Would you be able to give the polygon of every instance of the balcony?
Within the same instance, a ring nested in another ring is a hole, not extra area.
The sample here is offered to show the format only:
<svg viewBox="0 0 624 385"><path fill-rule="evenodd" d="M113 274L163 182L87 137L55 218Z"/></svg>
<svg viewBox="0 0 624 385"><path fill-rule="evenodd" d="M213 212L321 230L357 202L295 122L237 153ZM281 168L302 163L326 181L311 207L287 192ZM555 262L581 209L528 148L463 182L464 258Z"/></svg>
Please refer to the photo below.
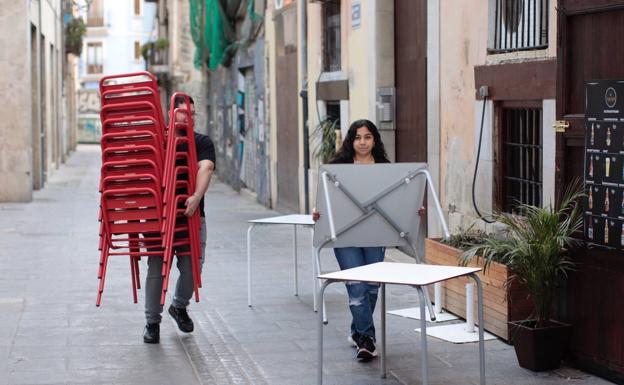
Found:
<svg viewBox="0 0 624 385"><path fill-rule="evenodd" d="M549 11L549 0L494 0L490 9L490 40L488 53L492 54L516 51L544 49L548 47Z"/></svg>

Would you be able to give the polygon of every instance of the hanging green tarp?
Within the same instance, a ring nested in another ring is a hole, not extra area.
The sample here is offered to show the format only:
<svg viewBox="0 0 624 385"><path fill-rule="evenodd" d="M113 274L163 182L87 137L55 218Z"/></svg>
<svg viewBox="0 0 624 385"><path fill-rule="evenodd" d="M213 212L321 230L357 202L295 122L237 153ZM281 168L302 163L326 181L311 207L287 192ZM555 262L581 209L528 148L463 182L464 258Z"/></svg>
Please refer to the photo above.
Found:
<svg viewBox="0 0 624 385"><path fill-rule="evenodd" d="M237 15L243 2L247 3L245 18L249 18L253 27L251 31L257 32L259 26L262 22L262 16L254 12L254 0L190 0L190 19L191 33L196 49L194 59L195 68L200 68L203 63L207 63L209 69L215 69L220 64L228 66L239 45L249 45L251 40L255 39L255 33L241 38L236 37L236 23Z"/></svg>

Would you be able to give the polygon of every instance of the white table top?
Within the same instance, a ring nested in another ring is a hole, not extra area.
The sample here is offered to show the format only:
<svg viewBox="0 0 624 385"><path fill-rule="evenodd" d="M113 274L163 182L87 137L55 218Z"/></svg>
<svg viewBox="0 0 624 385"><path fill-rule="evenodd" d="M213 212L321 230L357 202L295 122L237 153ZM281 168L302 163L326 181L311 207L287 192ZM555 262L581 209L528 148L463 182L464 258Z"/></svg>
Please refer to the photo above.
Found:
<svg viewBox="0 0 624 385"><path fill-rule="evenodd" d="M481 268L419 264L386 262L381 262L339 271L320 275L318 278L342 281L355 281L411 285L427 285L453 278L470 274L481 270Z"/></svg>
<svg viewBox="0 0 624 385"><path fill-rule="evenodd" d="M290 215L287 215L271 217L257 219L248 221L249 223L264 224L280 224L303 225L314 225L315 223L312 218L312 215L298 214L294 214Z"/></svg>

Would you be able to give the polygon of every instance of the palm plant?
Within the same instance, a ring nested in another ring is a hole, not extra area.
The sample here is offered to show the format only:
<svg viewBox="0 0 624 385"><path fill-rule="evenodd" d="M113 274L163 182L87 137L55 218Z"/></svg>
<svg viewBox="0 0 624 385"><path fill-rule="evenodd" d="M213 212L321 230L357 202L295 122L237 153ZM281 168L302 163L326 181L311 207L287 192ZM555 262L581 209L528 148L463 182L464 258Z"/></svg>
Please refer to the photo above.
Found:
<svg viewBox="0 0 624 385"><path fill-rule="evenodd" d="M518 206L520 215L497 212L495 216L497 220L508 227L504 236L488 236L483 243L475 245L461 256L463 265L476 256L484 258L484 267L486 270L494 259L508 266L513 272L506 285L510 285L515 281L526 286L535 305L535 327L545 326L550 319L552 301L556 285L575 267L574 263L569 257L567 251L578 244L578 240L572 237L581 229L583 223L580 207L580 198L584 195L578 181L569 185L560 201L554 208L550 205L542 208L524 204Z"/></svg>
<svg viewBox="0 0 624 385"><path fill-rule="evenodd" d="M338 119L333 119L328 117L322 120L321 120L317 127L313 130L312 135L319 137L319 141L313 150L313 156L322 163L328 163L336 151L336 130L339 128L338 123Z"/></svg>

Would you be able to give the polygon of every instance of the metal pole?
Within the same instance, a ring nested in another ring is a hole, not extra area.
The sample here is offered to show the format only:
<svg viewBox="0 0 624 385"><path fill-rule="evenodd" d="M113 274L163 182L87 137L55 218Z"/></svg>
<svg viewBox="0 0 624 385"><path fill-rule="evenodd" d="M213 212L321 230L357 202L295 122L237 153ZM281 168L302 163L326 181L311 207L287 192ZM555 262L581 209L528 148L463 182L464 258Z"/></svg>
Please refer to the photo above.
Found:
<svg viewBox="0 0 624 385"><path fill-rule="evenodd" d="M478 308L479 330L479 352L480 374L480 385L486 385L485 374L485 358L484 335L484 325L483 302L483 289L482 284L477 274L474 273L469 276L476 282L477 288Z"/></svg>
<svg viewBox="0 0 624 385"><path fill-rule="evenodd" d="M421 330L421 361L422 383L424 385L428 385L428 371L427 344L426 323L425 300L424 291L422 286L416 286L417 291L419 295L419 299Z"/></svg>
<svg viewBox="0 0 624 385"><path fill-rule="evenodd" d="M444 218L443 210L442 210L432 179L428 170L420 170L419 173L425 174L430 191L435 204L438 215L443 229L444 237L446 239L450 237L450 233L446 222Z"/></svg>
<svg viewBox="0 0 624 385"><path fill-rule="evenodd" d="M434 285L434 296L435 306L434 310L435 314L440 314L442 311L442 283L437 281Z"/></svg>
<svg viewBox="0 0 624 385"><path fill-rule="evenodd" d="M248 306L251 307L252 305L252 272L251 249L251 233L254 226L253 222L249 227L247 233L247 258L248 280Z"/></svg>
<svg viewBox="0 0 624 385"><path fill-rule="evenodd" d="M317 366L317 384L322 385L323 377L323 328L324 324L323 319L323 314L325 310L323 303L321 301L321 311L319 312L318 325L318 338L317 349L318 357ZM333 281L326 280L321 286L318 295L321 299L324 295L325 288Z"/></svg>
<svg viewBox="0 0 624 385"><path fill-rule="evenodd" d="M293 241L293 254L294 258L293 262L294 276L294 295L298 297L298 273L297 269L298 259L297 248L298 250L297 243L297 226L296 224L292 226L294 231L293 236L294 236Z"/></svg>
<svg viewBox="0 0 624 385"><path fill-rule="evenodd" d="M329 222L330 231L331 239L335 241L337 237L336 234L334 222L333 218L333 214L330 197L329 198L329 193L327 179L327 173L328 172L324 171L321 176L322 178L324 194L326 202L327 210L327 214Z"/></svg>
<svg viewBox="0 0 624 385"><path fill-rule="evenodd" d="M381 283L381 341L380 345L381 355L381 378L387 378L386 361L386 296L385 283Z"/></svg>

